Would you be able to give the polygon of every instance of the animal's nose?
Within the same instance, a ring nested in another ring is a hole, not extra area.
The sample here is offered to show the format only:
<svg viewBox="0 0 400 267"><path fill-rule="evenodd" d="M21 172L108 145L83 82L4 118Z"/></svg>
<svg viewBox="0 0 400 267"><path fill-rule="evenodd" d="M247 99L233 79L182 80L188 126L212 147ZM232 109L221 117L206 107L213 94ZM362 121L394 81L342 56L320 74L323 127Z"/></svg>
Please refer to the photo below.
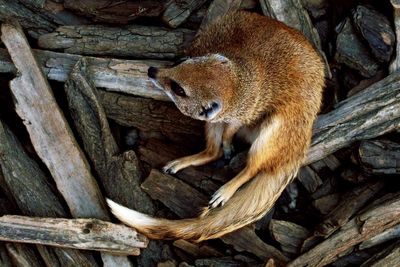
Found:
<svg viewBox="0 0 400 267"><path fill-rule="evenodd" d="M155 79L158 72L158 69L154 67L150 66L152 67L149 67L148 72L148 77Z"/></svg>

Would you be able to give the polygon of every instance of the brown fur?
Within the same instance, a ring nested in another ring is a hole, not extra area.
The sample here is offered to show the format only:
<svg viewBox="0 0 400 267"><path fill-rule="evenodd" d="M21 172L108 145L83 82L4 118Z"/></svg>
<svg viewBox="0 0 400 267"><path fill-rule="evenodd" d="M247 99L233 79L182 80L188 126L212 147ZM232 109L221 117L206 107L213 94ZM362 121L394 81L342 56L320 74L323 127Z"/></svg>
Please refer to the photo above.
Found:
<svg viewBox="0 0 400 267"><path fill-rule="evenodd" d="M304 158L310 142L313 122L319 109L324 82L323 65L318 55L303 35L281 23L256 14L238 12L222 18L199 34L187 54L192 58L172 68L159 70L156 79L160 86L169 94L176 105L183 113L194 118L206 120L206 149L200 153L173 161L167 164L164 170L174 173L185 167L202 165L230 152L232 138L236 133L243 134L251 143L246 167L235 177L217 191L211 202L211 209L207 208L199 218L179 220L152 219L150 224L138 223L137 217L129 218L126 214L113 209L117 217L151 238L176 238L193 239L198 241L221 236L260 219L273 205L286 186L295 176ZM212 117L202 116L202 110L215 102L219 103L220 110ZM181 97L174 94L170 89L171 80L177 82L184 90L187 96Z"/></svg>

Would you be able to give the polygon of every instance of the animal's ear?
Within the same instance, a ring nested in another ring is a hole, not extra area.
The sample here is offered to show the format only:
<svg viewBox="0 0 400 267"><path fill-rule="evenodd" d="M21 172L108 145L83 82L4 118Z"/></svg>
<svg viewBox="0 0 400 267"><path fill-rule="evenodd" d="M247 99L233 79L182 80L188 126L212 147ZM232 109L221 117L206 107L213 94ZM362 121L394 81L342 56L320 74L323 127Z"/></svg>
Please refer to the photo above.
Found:
<svg viewBox="0 0 400 267"><path fill-rule="evenodd" d="M211 54L210 57L210 59L216 60L219 64L220 63L224 64L229 62L229 59L223 55L221 54Z"/></svg>

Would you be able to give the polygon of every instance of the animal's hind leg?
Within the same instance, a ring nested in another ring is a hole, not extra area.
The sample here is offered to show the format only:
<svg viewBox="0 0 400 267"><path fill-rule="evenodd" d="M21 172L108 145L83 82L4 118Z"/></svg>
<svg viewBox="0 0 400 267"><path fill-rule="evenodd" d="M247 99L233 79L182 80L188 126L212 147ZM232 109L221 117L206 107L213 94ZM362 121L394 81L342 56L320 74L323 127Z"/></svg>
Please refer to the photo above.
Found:
<svg viewBox="0 0 400 267"><path fill-rule="evenodd" d="M222 138L224 130L225 124L223 123L206 123L206 148L201 152L193 155L180 158L175 160L168 163L163 167L163 171L165 172L174 174L180 170L189 166L196 166L203 165L217 159L222 156L223 152L222 147Z"/></svg>

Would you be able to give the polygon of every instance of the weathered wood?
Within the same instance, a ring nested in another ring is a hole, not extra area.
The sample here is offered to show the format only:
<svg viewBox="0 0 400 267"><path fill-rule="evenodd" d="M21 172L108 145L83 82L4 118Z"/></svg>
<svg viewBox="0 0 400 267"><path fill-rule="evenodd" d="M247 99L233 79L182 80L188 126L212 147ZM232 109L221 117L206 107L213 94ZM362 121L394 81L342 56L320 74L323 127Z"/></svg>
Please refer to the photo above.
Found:
<svg viewBox="0 0 400 267"><path fill-rule="evenodd" d="M330 194L319 198L314 200L312 204L321 214L325 215L332 211L337 205L338 205L340 196L336 193L332 194Z"/></svg>
<svg viewBox="0 0 400 267"><path fill-rule="evenodd" d="M160 201L166 206L176 213L180 217L184 218L191 217L198 215L199 211L194 209L193 207L204 207L208 202L208 198L193 188L178 179L166 174L165 174L153 169L149 176L142 185L145 190L152 198ZM220 239L228 244L232 245L237 251L246 251L255 255L263 260L272 258L281 263L287 261L287 258L277 249L263 242L254 232L254 227L245 227L235 232L224 236Z"/></svg>
<svg viewBox="0 0 400 267"><path fill-rule="evenodd" d="M188 143L198 141L203 131L203 123L192 119L184 115L177 109L173 103L166 103L147 99L131 97L113 93L99 92L98 97L105 110L107 117L114 120L121 125L125 126L134 127L145 133L151 133L150 136L157 136L161 138L166 138L175 142L180 142L185 139Z"/></svg>
<svg viewBox="0 0 400 267"><path fill-rule="evenodd" d="M143 236L139 234L132 228L123 225L115 224L95 219L71 219L49 218L40 218L11 215L0 217L0 240L16 242L31 243L79 249L103 251L120 254L133 255L139 255L140 248L146 248L148 240Z"/></svg>
<svg viewBox="0 0 400 267"><path fill-rule="evenodd" d="M64 7L71 10L76 13L90 18L94 21L121 24L125 24L139 17L156 17L160 15L164 8L164 1L158 0L132 1L121 1L95 0L64 0L63 3Z"/></svg>
<svg viewBox="0 0 400 267"><path fill-rule="evenodd" d="M398 241L393 244L389 246L372 257L363 263L360 267L383 267L396 266L400 266L400 241Z"/></svg>
<svg viewBox="0 0 400 267"><path fill-rule="evenodd" d="M86 57L89 65L89 71L96 87L101 87L111 91L117 91L140 96L162 100L170 101L168 97L160 90L155 88L148 78L147 71L150 66L163 67L172 63L166 61L146 60L125 60L102 58ZM60 53L42 50L33 50L35 56L42 68L48 79L64 82L67 78L75 64L82 56L64 53ZM8 55L6 50L0 48L0 72L8 73L11 72L16 73L16 69Z"/></svg>
<svg viewBox="0 0 400 267"><path fill-rule="evenodd" d="M255 264L249 265L243 262L237 260L229 256L224 256L226 257L220 257L201 259L196 259L195 262L195 266L198 267L240 267L249 266L260 267L263 265L259 264Z"/></svg>
<svg viewBox="0 0 400 267"><path fill-rule="evenodd" d="M64 209L56 194L54 189L49 180L39 167L36 162L29 157L15 137L7 127L0 121L0 165L6 184L24 215L32 216L51 217L67 217L68 213ZM63 266L97 266L93 257L87 253L84 254L78 251L69 249L62 249L43 247L38 247L39 253L48 265L56 266L60 264Z"/></svg>
<svg viewBox="0 0 400 267"><path fill-rule="evenodd" d="M11 259L8 254L5 245L5 243L0 243L0 266L7 267L12 267L12 264Z"/></svg>
<svg viewBox="0 0 400 267"><path fill-rule="evenodd" d="M210 6L209 6L200 26L200 29L203 29L219 18L229 13L240 9L243 0L215 0L211 2Z"/></svg>
<svg viewBox="0 0 400 267"><path fill-rule="evenodd" d="M327 59L321 47L321 43L319 35L317 31L314 27L308 14L306 10L304 9L300 0L260 0L261 7L264 15L281 21L287 25L296 29L303 33L306 37L314 46L317 49L325 64L325 72L327 77L329 78L332 76Z"/></svg>
<svg viewBox="0 0 400 267"><path fill-rule="evenodd" d="M389 199L385 198L386 200L367 211L357 216L344 225L341 230L335 233L330 237L312 249L288 264L288 267L307 266L316 266L314 267L324 266L332 262L342 253L353 247L353 246L382 232L400 223L400 197L398 194L396 197Z"/></svg>
<svg viewBox="0 0 400 267"><path fill-rule="evenodd" d="M400 0L390 0L390 2L393 8L393 15L395 30L396 39L395 50L395 55L392 62L389 67L389 72L392 73L400 69L400 41L399 43L400 37Z"/></svg>
<svg viewBox="0 0 400 267"><path fill-rule="evenodd" d="M308 192L313 193L315 192L317 188L323 184L323 183L319 175L308 166L305 166L300 169L297 177L299 180L307 190Z"/></svg>
<svg viewBox="0 0 400 267"><path fill-rule="evenodd" d="M378 182L365 184L353 189L343 196L342 196L340 204L334 209L326 215L324 221L316 227L316 234L323 236L328 236L342 226L347 223L350 218L362 208L365 203L373 197L384 186L384 182L379 181Z"/></svg>
<svg viewBox="0 0 400 267"><path fill-rule="evenodd" d="M400 128L400 99L398 96L400 93L400 71L391 74L384 79L378 82L358 93L337 104L334 110L326 114L320 115L314 125L314 130L312 142L305 165L312 163L356 141L373 138L378 136Z"/></svg>
<svg viewBox="0 0 400 267"><path fill-rule="evenodd" d="M359 162L362 168L367 174L372 175L400 175L400 144L385 140L374 140L372 141L362 141L358 150Z"/></svg>
<svg viewBox="0 0 400 267"><path fill-rule="evenodd" d="M1 38L9 51L14 63L19 71L19 76L10 82L10 88L16 101L16 111L23 120L37 153L46 165L56 182L58 189L65 199L73 216L80 217L89 217L108 218L103 198L95 180L90 173L90 168L82 152L73 137L72 133L55 100L47 81L41 72L21 29L9 24L3 24L1 28L2 32Z"/></svg>
<svg viewBox="0 0 400 267"><path fill-rule="evenodd" d="M206 1L207 0L199 0L195 1L189 0L170 0L162 16L162 20L169 26L175 28L177 27L185 21L190 15L193 11L201 7Z"/></svg>
<svg viewBox="0 0 400 267"><path fill-rule="evenodd" d="M58 28L52 33L41 35L38 40L38 44L41 48L61 50L68 53L87 55L96 55L126 57L169 59L174 58L183 54L184 49L189 45L194 36L194 32L190 30L184 29L169 30L161 27L135 25L127 26L123 28L117 27L110 27L98 25L84 25L80 26L63 26Z"/></svg>
<svg viewBox="0 0 400 267"><path fill-rule="evenodd" d="M24 267L39 267L44 266L44 264L41 259L37 256L34 250L29 246L25 244L10 243L6 243L5 246L6 249L13 265L13 266Z"/></svg>
<svg viewBox="0 0 400 267"><path fill-rule="evenodd" d="M290 255L290 256L299 255L301 247L304 241L309 237L310 233L307 229L297 224L291 222L279 220L274 220L274 219L270 221L269 228L270 232L274 239L280 244L282 251Z"/></svg>
<svg viewBox="0 0 400 267"><path fill-rule="evenodd" d="M87 60L83 57L76 64L65 84L65 90L72 118L81 140L85 151L89 159L93 164L94 168L108 198L112 199L130 208L149 214L154 214L155 210L151 198L140 189L140 181L142 176L138 160L134 151L126 151L121 154L112 134L103 108L100 104L96 96L97 91L92 82L90 76ZM161 242L157 241L152 241L138 260L144 265L154 265L159 257L155 254L161 254Z"/></svg>
<svg viewBox="0 0 400 267"><path fill-rule="evenodd" d="M400 224L398 225L397 225L392 228L388 229L385 231L361 243L359 246L360 249L366 249L377 245L388 241L400 238Z"/></svg>
<svg viewBox="0 0 400 267"><path fill-rule="evenodd" d="M206 245L196 244L190 242L182 239L173 242L173 245L178 248L184 251L192 256L196 258L205 257L219 257L223 256L223 255L212 247Z"/></svg>

